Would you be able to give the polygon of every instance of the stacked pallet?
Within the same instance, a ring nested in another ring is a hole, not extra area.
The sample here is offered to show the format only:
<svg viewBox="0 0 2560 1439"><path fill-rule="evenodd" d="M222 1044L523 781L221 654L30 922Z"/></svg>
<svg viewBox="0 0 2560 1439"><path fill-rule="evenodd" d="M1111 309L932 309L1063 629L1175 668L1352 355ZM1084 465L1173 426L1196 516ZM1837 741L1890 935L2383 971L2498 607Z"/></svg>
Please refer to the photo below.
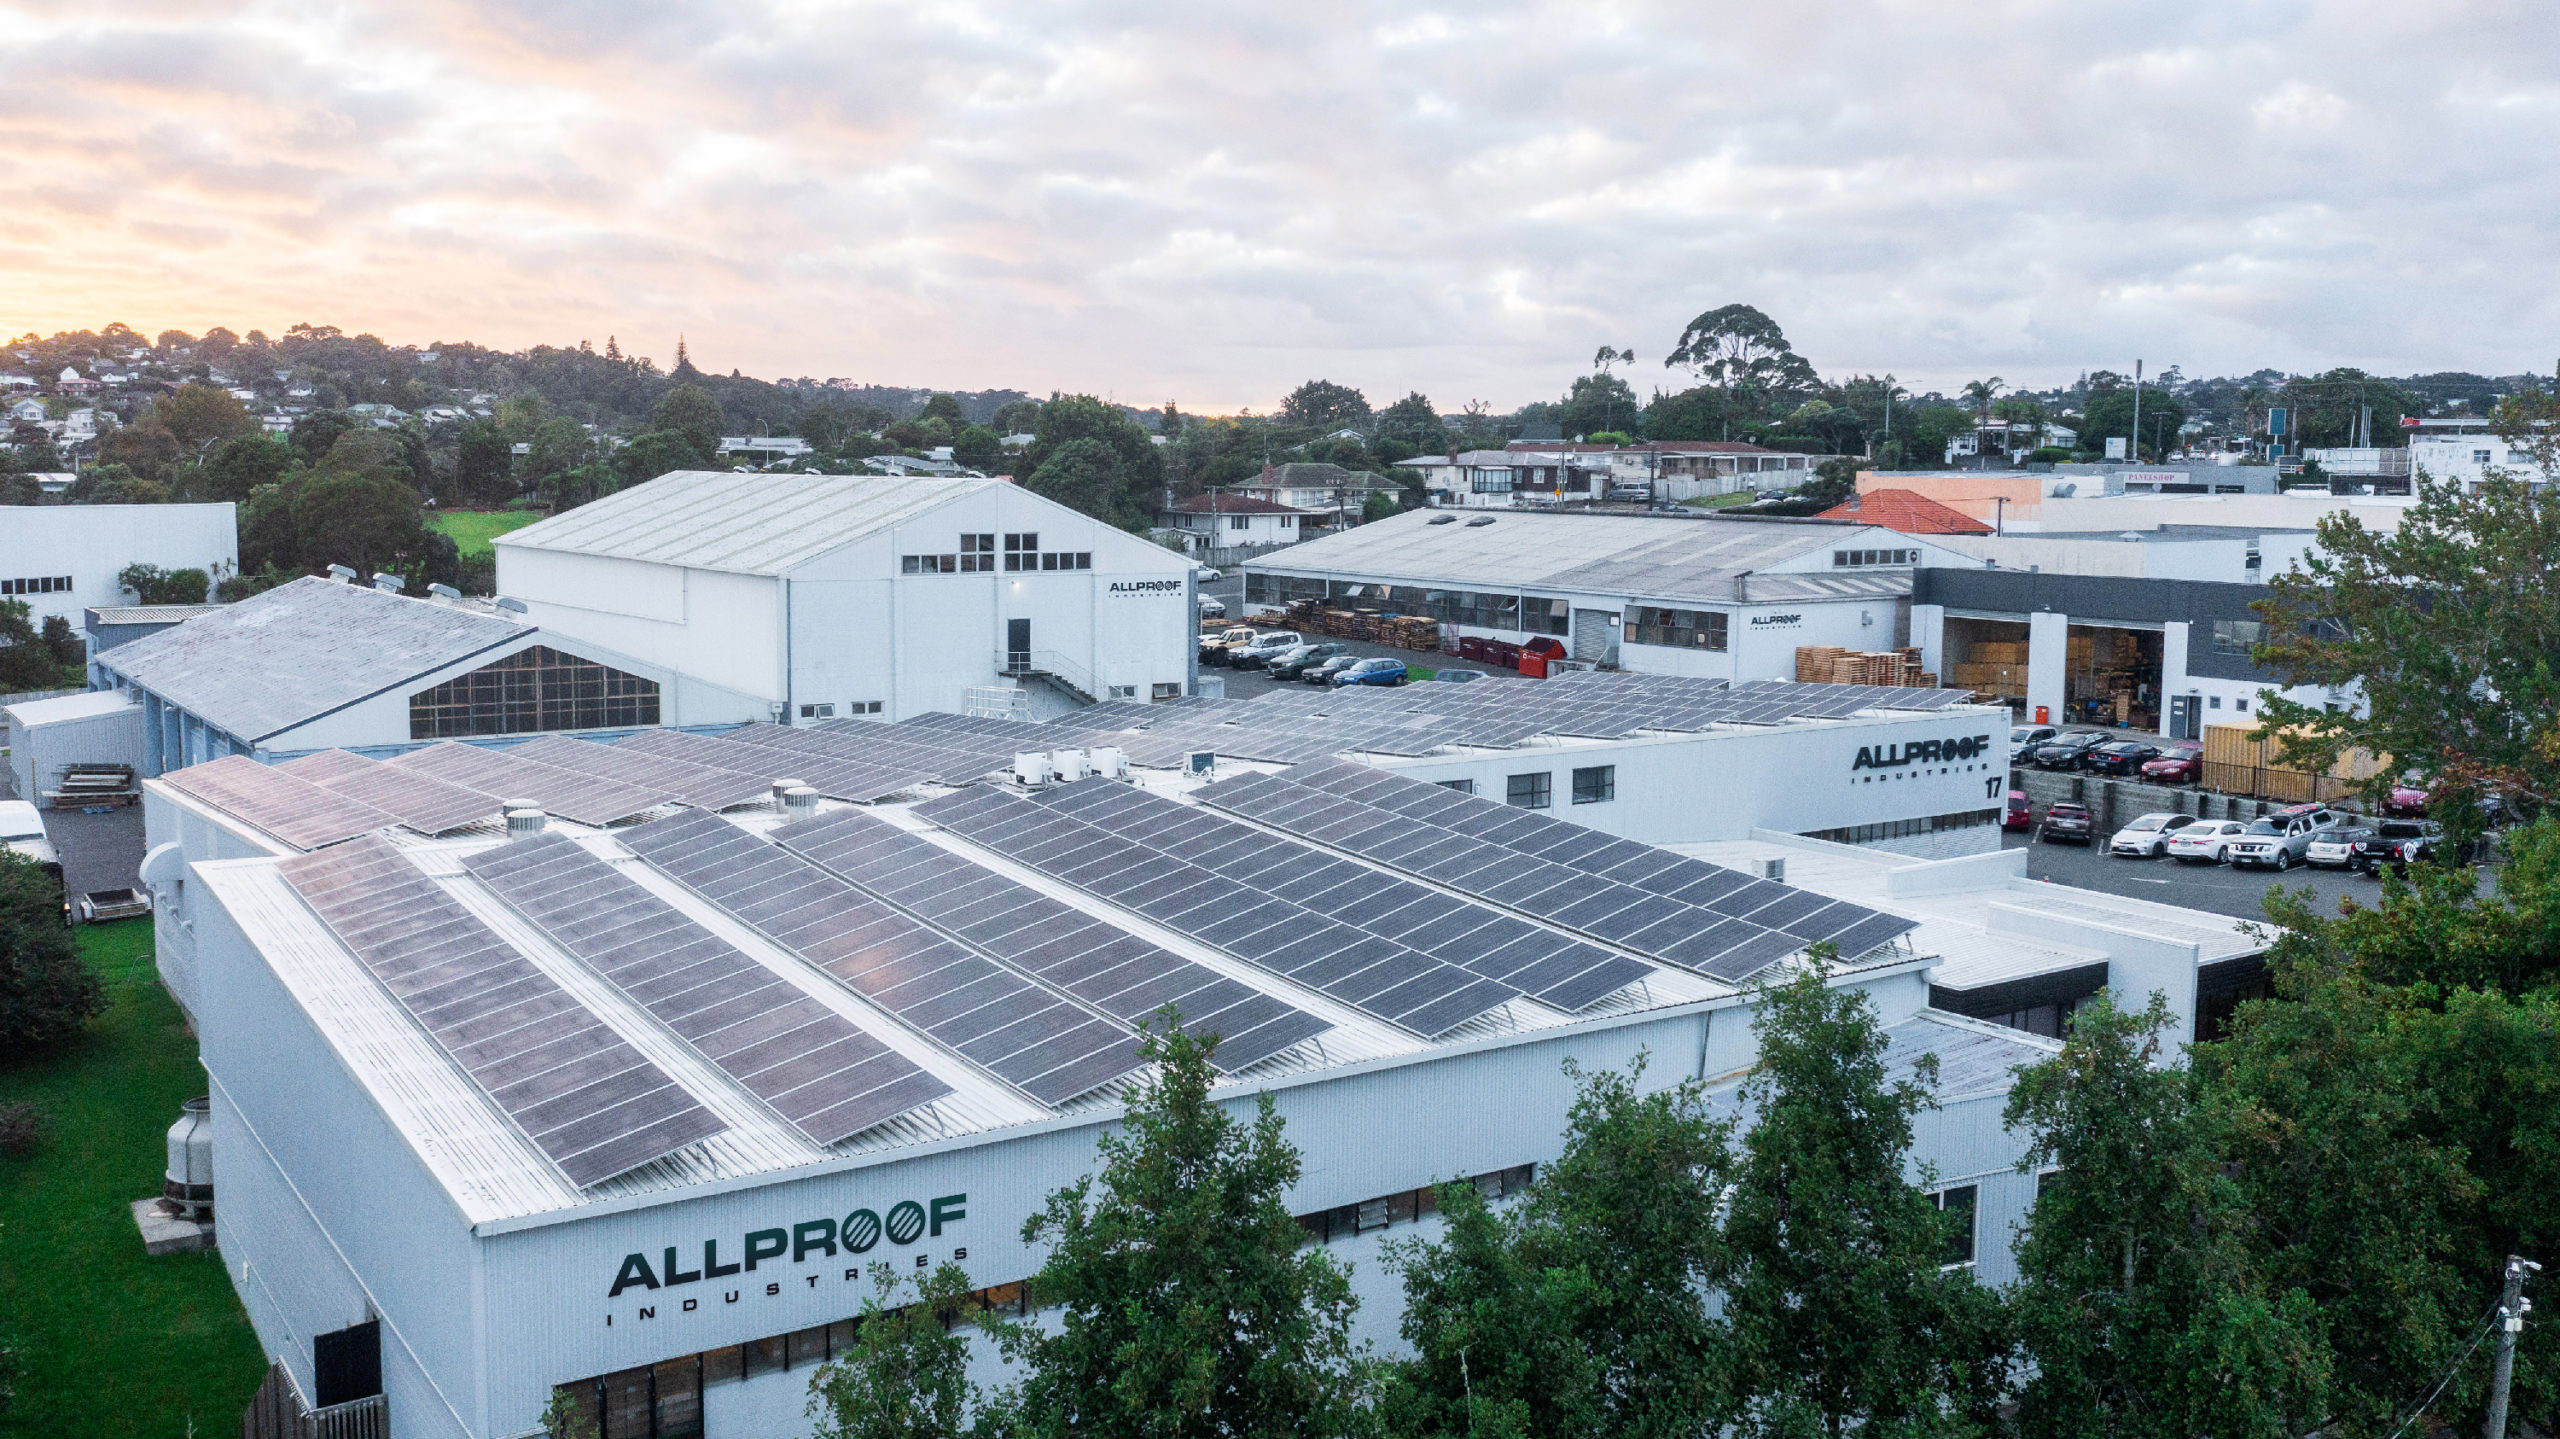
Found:
<svg viewBox="0 0 2560 1439"><path fill-rule="evenodd" d="M1949 674L1954 685L1983 695L2008 698L2023 697L2027 690L2028 644L2024 641L1976 641L1971 646L1968 660L1951 666Z"/></svg>
<svg viewBox="0 0 2560 1439"><path fill-rule="evenodd" d="M1861 652L1833 646L1802 646L1796 650L1795 678L1799 682L1898 687L1937 687L1937 676L1921 668L1920 652L1915 646L1887 652Z"/></svg>
<svg viewBox="0 0 2560 1439"><path fill-rule="evenodd" d="M1287 624L1305 634L1349 639L1420 651L1437 651L1442 643L1440 621L1426 617L1380 613L1327 607L1319 600L1301 600L1286 607Z"/></svg>

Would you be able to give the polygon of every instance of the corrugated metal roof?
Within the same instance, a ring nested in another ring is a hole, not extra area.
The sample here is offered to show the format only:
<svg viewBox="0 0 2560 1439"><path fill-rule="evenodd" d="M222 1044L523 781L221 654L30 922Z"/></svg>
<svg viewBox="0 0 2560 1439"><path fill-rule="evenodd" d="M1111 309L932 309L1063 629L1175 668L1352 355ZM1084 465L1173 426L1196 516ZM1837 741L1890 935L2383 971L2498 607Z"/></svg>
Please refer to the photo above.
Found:
<svg viewBox="0 0 2560 1439"><path fill-rule="evenodd" d="M501 546L592 555L738 573L776 575L855 540L1004 481L981 478L942 479L870 476L784 475L678 471L496 538Z"/></svg>
<svg viewBox="0 0 2560 1439"><path fill-rule="evenodd" d="M1547 514L1530 511L1414 511L1304 543L1249 563L1247 569L1467 588L1561 590L1644 599L1750 602L1825 597L1870 597L1908 593L1908 571L1871 571L1856 575L1771 575L1768 568L1844 544L1868 530L1853 527L1671 517ZM1737 595L1734 580L1748 573L1747 589Z"/></svg>
<svg viewBox="0 0 2560 1439"><path fill-rule="evenodd" d="M227 606L212 604L194 605L180 604L165 605L103 606L90 607L88 613L103 625L154 624L178 623L205 615L217 613Z"/></svg>
<svg viewBox="0 0 2560 1439"><path fill-rule="evenodd" d="M1888 1027L1889 1046L1884 1060L1889 1077L1912 1078L1923 1055L1935 1055L1939 1071L1930 1092L1941 1102L2007 1091L2014 1079L2013 1070L2047 1060L2062 1050L2060 1042L1932 1009Z"/></svg>
<svg viewBox="0 0 2560 1439"><path fill-rule="evenodd" d="M97 655L97 663L251 744L445 666L537 635L536 628L494 615L308 576Z"/></svg>

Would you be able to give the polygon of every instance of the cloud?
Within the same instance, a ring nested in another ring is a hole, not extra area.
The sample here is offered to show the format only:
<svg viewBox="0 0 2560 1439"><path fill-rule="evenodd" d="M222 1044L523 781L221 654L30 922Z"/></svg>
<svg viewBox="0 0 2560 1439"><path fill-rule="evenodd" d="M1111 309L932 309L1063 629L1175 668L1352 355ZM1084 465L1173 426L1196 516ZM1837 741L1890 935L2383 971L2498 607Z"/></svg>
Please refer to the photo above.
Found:
<svg viewBox="0 0 2560 1439"><path fill-rule="evenodd" d="M1600 342L1662 354L1689 315L1738 299L1766 309L1825 373L1890 370L1927 387L1989 373L2044 383L2141 358L2194 373L2350 363L2386 370L2541 368L2560 305L2541 280L2560 220L2547 136L2560 102L2560 31L2532 4L2238 3L2188 9L2030 0L1963 8L1899 0L1764 7L1631 3L1219 7L1066 0L1046 7L468 3L94 7L0 4L0 329L329 322L406 341L602 342L667 358L680 331L703 364L905 383L1085 390L1199 410L1268 406L1304 377L1506 406L1556 393Z"/></svg>

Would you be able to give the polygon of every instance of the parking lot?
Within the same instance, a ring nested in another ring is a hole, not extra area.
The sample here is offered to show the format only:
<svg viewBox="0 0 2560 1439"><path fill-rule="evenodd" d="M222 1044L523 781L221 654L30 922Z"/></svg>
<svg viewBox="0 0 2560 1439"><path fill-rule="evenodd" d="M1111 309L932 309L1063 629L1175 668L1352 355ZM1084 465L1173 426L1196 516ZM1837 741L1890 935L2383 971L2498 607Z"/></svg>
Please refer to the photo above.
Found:
<svg viewBox="0 0 2560 1439"><path fill-rule="evenodd" d="M2269 889L2279 885L2294 892L2308 887L2315 893L2318 912L2332 915L2341 896L2372 905L2383 887L2379 878L2345 871L2298 866L2280 876L2269 870L2108 856L2102 842L2088 846L2038 843L2025 833L2004 835L2004 847L2028 849L2027 875L2031 878L2250 919L2264 919L2262 900ZM2493 872L2484 866L2480 873L2483 893L2493 886Z"/></svg>
<svg viewBox="0 0 2560 1439"><path fill-rule="evenodd" d="M1516 672L1439 654L1421 652L1360 641L1314 636L1318 640L1344 644L1350 653L1362 657L1388 657L1402 660L1413 669L1457 668L1481 671L1491 680L1522 681ZM1228 698L1247 699L1281 688L1306 688L1301 682L1275 680L1256 670L1236 670L1223 666L1203 666L1203 678L1223 678ZM1242 586L1240 573L1231 570L1223 581L1201 585L1201 594L1224 602L1231 618L1242 615Z"/></svg>

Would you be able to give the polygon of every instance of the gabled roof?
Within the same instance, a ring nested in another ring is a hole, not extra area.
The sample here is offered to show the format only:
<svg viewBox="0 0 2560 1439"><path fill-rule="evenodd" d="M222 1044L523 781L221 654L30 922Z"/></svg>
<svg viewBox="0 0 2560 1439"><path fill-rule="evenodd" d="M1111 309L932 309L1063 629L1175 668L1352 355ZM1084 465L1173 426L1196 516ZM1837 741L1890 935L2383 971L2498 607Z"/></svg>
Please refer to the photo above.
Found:
<svg viewBox="0 0 2560 1439"><path fill-rule="evenodd" d="M1900 489L1880 489L1866 492L1819 514L1817 518L1843 520L1874 525L1908 535L1943 534L1991 535L1994 527L1915 491Z"/></svg>
<svg viewBox="0 0 2560 1439"><path fill-rule="evenodd" d="M505 653L539 635L536 627L497 615L308 576L98 654L94 662L243 741L254 743L462 660Z"/></svg>
<svg viewBox="0 0 2560 1439"><path fill-rule="evenodd" d="M778 575L825 553L1004 481L982 478L933 478L676 471L496 538L505 547L583 554L745 574Z"/></svg>
<svg viewBox="0 0 2560 1439"><path fill-rule="evenodd" d="M1168 508L1175 513L1234 515L1263 514L1297 514L1308 513L1299 509L1246 495L1228 494L1215 496L1206 495L1188 496L1173 501Z"/></svg>

